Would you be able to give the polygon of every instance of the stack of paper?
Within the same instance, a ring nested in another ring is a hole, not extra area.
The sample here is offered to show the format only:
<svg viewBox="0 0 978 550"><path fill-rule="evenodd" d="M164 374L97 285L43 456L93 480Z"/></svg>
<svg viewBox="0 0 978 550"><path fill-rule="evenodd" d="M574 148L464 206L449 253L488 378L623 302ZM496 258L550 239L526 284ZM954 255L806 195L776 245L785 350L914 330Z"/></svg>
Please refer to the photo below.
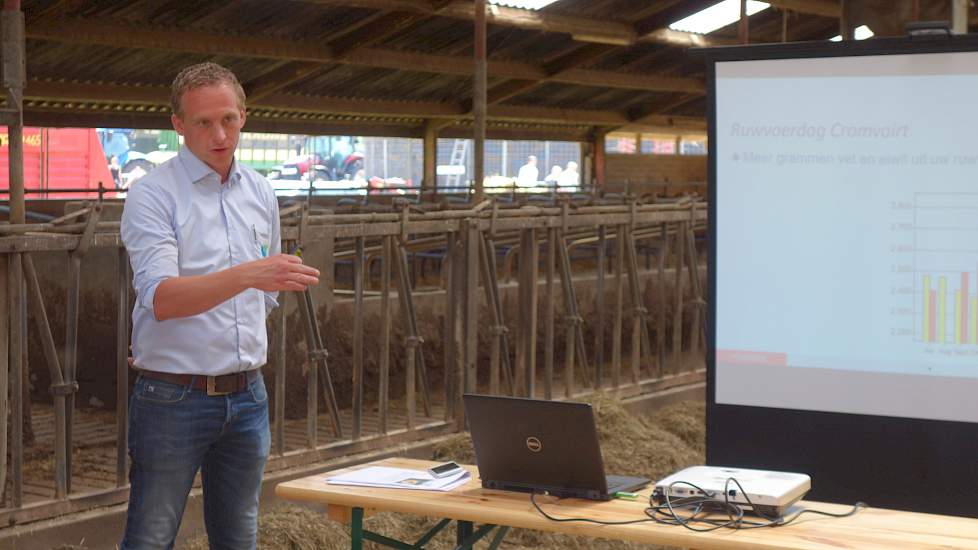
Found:
<svg viewBox="0 0 978 550"><path fill-rule="evenodd" d="M372 466L335 476L327 477L326 482L332 484L405 489L439 491L449 491L467 482L470 477L468 470L442 478L435 478L426 471L378 466Z"/></svg>

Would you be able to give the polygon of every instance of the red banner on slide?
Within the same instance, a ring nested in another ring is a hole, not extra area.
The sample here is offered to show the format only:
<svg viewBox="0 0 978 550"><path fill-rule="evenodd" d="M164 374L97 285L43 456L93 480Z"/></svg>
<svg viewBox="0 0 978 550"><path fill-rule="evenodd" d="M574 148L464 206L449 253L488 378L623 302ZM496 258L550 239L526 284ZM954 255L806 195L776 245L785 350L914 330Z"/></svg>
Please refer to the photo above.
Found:
<svg viewBox="0 0 978 550"><path fill-rule="evenodd" d="M745 365L776 366L787 366L787 354L785 353L742 350L717 350L717 362L726 364Z"/></svg>

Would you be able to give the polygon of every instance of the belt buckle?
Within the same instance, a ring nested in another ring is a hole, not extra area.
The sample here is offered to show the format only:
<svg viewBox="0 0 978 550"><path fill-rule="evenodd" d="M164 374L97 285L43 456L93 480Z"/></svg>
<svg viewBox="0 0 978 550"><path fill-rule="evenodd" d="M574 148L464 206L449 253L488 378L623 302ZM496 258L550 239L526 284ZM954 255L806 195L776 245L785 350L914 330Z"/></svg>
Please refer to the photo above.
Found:
<svg viewBox="0 0 978 550"><path fill-rule="evenodd" d="M206 390L208 396L222 396L231 393L226 391L216 391L216 376L206 376Z"/></svg>

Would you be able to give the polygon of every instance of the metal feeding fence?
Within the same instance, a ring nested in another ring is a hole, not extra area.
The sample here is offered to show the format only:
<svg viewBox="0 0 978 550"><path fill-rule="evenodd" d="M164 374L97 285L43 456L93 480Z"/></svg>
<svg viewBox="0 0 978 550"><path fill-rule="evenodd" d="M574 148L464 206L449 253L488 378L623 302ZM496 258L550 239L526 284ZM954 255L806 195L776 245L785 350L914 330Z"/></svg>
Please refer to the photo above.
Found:
<svg viewBox="0 0 978 550"><path fill-rule="evenodd" d="M406 202L362 212L363 206L325 210L301 202L281 208L283 250L321 251L323 282L315 292L281 294L281 306L269 318L270 349L266 375L272 388L272 455L266 468L271 471L420 440L464 429L461 394L474 391L546 398L569 398L602 389L633 396L703 379L701 366L680 360L684 353L700 353L704 344L704 298L698 254L707 216L706 204L689 198L667 203L642 204L639 200L552 196L529 201L534 205L487 202L455 209ZM99 202L44 224L0 225L0 270L8 314L0 319L10 369L0 369L0 402L0 415L9 416L10 434L0 432L0 456L10 456L0 469L0 487L6 486L0 522L11 525L126 501L131 273L117 222L99 220L105 207ZM80 299L83 258L93 248L117 249L115 379L117 402L114 419L101 418L101 427L77 408ZM25 446L23 386L29 308L35 321L32 338L39 340L51 380L52 409L44 414L34 446ZM47 319L51 300L42 290L33 255L63 251L68 256L65 340L61 356ZM325 353L324 333L330 310L315 303L332 304L342 298L352 307L350 372L339 372ZM442 290L435 292L441 317L435 325L419 323L417 304L420 262L435 262ZM593 278L594 297L585 304L577 295L574 282L585 274ZM365 331L366 299L379 301L379 330ZM338 264L351 264L351 290L335 290ZM287 407L305 394L305 414L287 414ZM506 314L503 294L515 291L516 314ZM496 272L500 266L516 271L515 289ZM431 344L440 339L442 364L432 360ZM25 477L25 460L47 464ZM298 327L288 326L290 309L298 309ZM479 344L488 349L488 360L480 359ZM368 372L365 351L375 357ZM646 269L639 269L640 255L646 254ZM0 430L6 431L9 420L0 417ZM610 323L610 358L605 354Z"/></svg>

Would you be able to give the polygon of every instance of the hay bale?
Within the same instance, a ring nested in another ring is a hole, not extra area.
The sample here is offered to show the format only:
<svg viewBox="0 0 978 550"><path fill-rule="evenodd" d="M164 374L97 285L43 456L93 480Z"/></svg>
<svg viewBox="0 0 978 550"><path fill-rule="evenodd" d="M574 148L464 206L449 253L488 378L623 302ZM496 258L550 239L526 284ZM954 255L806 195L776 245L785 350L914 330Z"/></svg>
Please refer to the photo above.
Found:
<svg viewBox="0 0 978 550"><path fill-rule="evenodd" d="M349 531L347 527L336 522L326 521L322 514L307 508L294 505L283 505L275 508L259 516L257 548L264 550L341 550L349 547ZM209 549L206 534L200 534L182 547L189 550L205 550Z"/></svg>
<svg viewBox="0 0 978 550"><path fill-rule="evenodd" d="M470 436L467 431L451 437L434 445L432 455L432 460L439 461L455 461L462 464L475 464L475 459L474 450Z"/></svg>
<svg viewBox="0 0 978 550"><path fill-rule="evenodd" d="M686 401L657 411L648 419L683 440L690 449L705 455L705 403L695 401Z"/></svg>

